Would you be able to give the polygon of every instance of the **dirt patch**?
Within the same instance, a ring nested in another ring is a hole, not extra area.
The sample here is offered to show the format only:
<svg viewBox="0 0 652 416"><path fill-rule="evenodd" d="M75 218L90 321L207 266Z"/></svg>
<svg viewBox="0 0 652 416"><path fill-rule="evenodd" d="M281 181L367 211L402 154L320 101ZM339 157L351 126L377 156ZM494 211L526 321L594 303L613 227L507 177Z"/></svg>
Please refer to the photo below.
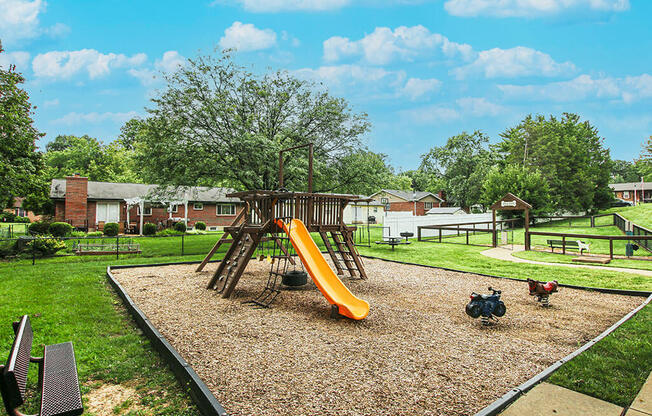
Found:
<svg viewBox="0 0 652 416"><path fill-rule="evenodd" d="M231 299L222 299L219 294L205 288L216 265L201 273L194 273L194 265L114 270L115 276L150 320L192 366L231 415L371 415L376 413L399 415L471 415L600 333L640 303L642 299L562 288L551 297L552 308L541 308L528 294L526 283L388 262L365 259L368 280L342 279L354 294L370 303L370 315L363 321L329 319L329 303L311 282L305 290L283 291L270 309L255 309L241 302L254 298L263 288L268 276L269 264L251 260ZM508 313L496 326L487 327L465 315L464 308L472 291L487 292L488 285L502 290Z"/></svg>
<svg viewBox="0 0 652 416"><path fill-rule="evenodd" d="M89 393L85 395L87 401L85 405L85 410L97 416L113 416L125 414L131 411L142 410L138 405L140 398L136 390L131 387L124 385L104 384L99 387L94 389Z"/></svg>

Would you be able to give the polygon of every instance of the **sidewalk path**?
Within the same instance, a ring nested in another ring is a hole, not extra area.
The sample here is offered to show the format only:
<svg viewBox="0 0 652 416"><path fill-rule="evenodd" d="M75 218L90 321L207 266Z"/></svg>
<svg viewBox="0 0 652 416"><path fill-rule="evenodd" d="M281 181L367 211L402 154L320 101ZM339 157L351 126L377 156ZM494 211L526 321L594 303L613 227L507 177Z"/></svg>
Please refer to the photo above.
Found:
<svg viewBox="0 0 652 416"><path fill-rule="evenodd" d="M648 270L614 267L610 267L590 265L555 263L545 262L523 259L514 256L511 254L525 250L524 246L518 245L514 245L513 250L503 247L492 248L481 252L482 255L492 258L506 261L544 265L577 268L584 268L600 270L615 271L638 274L652 277L652 270Z"/></svg>

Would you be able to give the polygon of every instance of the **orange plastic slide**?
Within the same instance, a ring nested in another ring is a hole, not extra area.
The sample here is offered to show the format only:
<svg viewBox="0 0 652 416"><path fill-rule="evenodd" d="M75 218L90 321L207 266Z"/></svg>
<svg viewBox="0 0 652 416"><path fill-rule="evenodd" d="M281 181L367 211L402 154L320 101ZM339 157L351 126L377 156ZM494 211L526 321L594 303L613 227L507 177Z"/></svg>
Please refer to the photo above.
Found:
<svg viewBox="0 0 652 416"><path fill-rule="evenodd" d="M337 305L339 314L357 320L362 320L368 315L369 309L369 304L365 301L354 296L336 275L330 267L309 233L303 222L297 219L293 219L289 227L282 220L277 220L277 224L288 234L293 246L314 282L321 292L332 305Z"/></svg>

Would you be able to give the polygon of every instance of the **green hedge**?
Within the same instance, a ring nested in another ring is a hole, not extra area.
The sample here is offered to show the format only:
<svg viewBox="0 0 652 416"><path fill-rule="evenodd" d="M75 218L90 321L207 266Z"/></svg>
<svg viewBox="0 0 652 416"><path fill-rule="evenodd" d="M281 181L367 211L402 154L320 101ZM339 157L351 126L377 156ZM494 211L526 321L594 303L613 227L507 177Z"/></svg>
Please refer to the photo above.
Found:
<svg viewBox="0 0 652 416"><path fill-rule="evenodd" d="M106 236L117 236L119 231L119 225L116 223L105 223L103 231Z"/></svg>
<svg viewBox="0 0 652 416"><path fill-rule="evenodd" d="M70 224L63 222L52 222L48 228L50 234L56 237L64 237L69 235L73 232L73 228Z"/></svg>

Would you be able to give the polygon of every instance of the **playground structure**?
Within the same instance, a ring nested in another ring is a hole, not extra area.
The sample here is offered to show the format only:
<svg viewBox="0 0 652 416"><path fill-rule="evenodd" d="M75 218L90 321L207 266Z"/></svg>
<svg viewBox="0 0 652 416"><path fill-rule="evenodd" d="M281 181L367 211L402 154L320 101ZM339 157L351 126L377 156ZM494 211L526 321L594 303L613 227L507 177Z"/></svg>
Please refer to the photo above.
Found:
<svg viewBox="0 0 652 416"><path fill-rule="evenodd" d="M355 246L353 236L356 227L346 225L343 220L343 212L348 203L358 200L357 196L319 193L312 193L312 174L313 144L308 144L279 151L279 190L256 190L231 193L227 196L240 198L245 204L245 208L232 224L224 229L225 233L207 255L196 271L201 271L222 244L231 244L206 288L217 290L225 298L230 298L247 265L261 243L271 240L279 250L269 257L272 264L266 286L261 293L253 302L264 307L269 306L279 293L278 277L287 273L288 264L296 264L291 252L293 248L315 283L333 307L332 311L353 319L365 319L370 305L351 294L338 277L344 275L346 270L351 277L367 278L364 266ZM283 187L283 152L309 147L308 193L286 191ZM336 269L337 275L333 272L309 233L318 233ZM282 261L283 267L278 268Z"/></svg>

